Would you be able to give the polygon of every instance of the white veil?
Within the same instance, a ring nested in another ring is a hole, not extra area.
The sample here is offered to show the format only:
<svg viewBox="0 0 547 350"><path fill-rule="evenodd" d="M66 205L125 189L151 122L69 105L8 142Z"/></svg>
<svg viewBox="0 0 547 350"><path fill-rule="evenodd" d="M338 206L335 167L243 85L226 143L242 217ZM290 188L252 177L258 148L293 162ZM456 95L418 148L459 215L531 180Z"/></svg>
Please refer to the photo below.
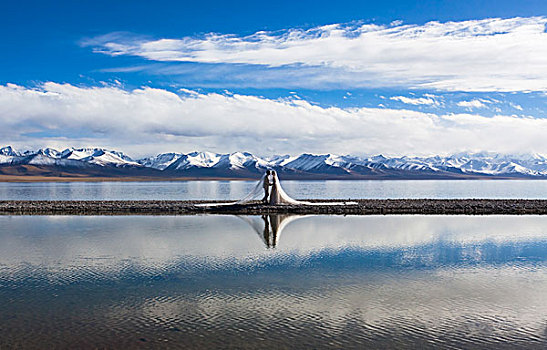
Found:
<svg viewBox="0 0 547 350"><path fill-rule="evenodd" d="M259 181L253 189L244 197L238 201L231 204L243 204L259 199L263 196L264 190L264 182L267 175L266 172L260 179Z"/></svg>
<svg viewBox="0 0 547 350"><path fill-rule="evenodd" d="M255 186L246 196L239 200L234 202L214 203L204 203L194 204L197 206L204 206L209 207L224 206L246 204L256 200L261 199L264 192L264 188L263 184L267 175L265 172L262 176L258 182Z"/></svg>

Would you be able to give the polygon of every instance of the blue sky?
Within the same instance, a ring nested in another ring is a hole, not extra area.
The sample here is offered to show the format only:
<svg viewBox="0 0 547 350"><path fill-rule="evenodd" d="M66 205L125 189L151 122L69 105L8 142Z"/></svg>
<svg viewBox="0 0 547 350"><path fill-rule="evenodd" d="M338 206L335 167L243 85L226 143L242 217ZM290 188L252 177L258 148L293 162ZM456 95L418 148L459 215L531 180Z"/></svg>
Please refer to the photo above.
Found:
<svg viewBox="0 0 547 350"><path fill-rule="evenodd" d="M546 152L542 134L547 106L547 42L545 28L547 9L546 1L304 1L292 2L218 1L201 2L179 1L57 1L53 4L36 1L4 2L0 14L1 33L0 100L0 139L19 148L38 147L97 146L120 149L137 156L167 151L209 150L219 152L247 150L264 155L279 153L427 154L445 154L461 151Z"/></svg>

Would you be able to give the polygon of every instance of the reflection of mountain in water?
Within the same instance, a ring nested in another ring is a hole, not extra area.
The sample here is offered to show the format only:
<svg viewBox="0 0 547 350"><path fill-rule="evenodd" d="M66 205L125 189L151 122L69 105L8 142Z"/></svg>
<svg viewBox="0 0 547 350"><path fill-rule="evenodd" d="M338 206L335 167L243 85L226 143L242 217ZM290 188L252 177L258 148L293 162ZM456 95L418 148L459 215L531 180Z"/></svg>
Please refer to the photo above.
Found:
<svg viewBox="0 0 547 350"><path fill-rule="evenodd" d="M279 240L280 234L289 223L304 217L305 216L291 215L283 215L272 214L268 215L262 215L261 217L241 216L237 216L249 224L256 232L264 243L267 248L275 248Z"/></svg>

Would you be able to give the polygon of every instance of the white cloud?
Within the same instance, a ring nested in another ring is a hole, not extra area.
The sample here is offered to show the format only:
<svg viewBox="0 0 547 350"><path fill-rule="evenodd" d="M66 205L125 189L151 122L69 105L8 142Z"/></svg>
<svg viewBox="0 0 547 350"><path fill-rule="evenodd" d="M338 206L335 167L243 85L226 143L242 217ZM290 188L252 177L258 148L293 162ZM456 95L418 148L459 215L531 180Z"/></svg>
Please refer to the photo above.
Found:
<svg viewBox="0 0 547 350"><path fill-rule="evenodd" d="M394 96L389 99L397 101L407 104L416 105L435 105L435 106L439 105L439 102L435 100L431 95L428 96L419 98L413 98L402 96Z"/></svg>
<svg viewBox="0 0 547 350"><path fill-rule="evenodd" d="M468 108L470 109L475 108L485 108L486 106L482 101L478 99L473 99L475 100L465 101L461 101L457 103L457 106Z"/></svg>
<svg viewBox="0 0 547 350"><path fill-rule="evenodd" d="M236 94L230 95L197 92L178 95L170 91L145 87L129 91L117 86L83 87L49 82L35 89L8 84L0 87L0 138L4 144L12 144L19 147L54 146L101 146L123 150L135 157L163 151L178 151L207 150L223 152L247 150L263 156L275 153L325 152L363 154L382 153L392 155L410 155L443 154L466 150L473 151L487 150L494 152L543 152L547 147L547 120L500 115L491 117L469 114L453 114L443 115L385 108L351 108L321 107L304 100L288 99L274 100L260 97Z"/></svg>
<svg viewBox="0 0 547 350"><path fill-rule="evenodd" d="M184 88L180 88L179 90L182 94L183 93L195 96L199 95L196 91Z"/></svg>
<svg viewBox="0 0 547 350"><path fill-rule="evenodd" d="M406 86L456 91L547 91L547 34L545 30L547 18L543 17L503 19L498 18L445 23L431 22L421 25L405 25L395 22L390 27L371 24L357 25L334 24L305 30L295 29L274 33L261 31L249 36L209 34L201 38L190 37L154 40L131 37L116 33L88 40L84 45L92 46L95 51L115 56L124 55L133 55L156 61L262 65L269 67L323 67L310 73L319 76L316 80L325 83L338 82L342 75L345 84L384 86ZM350 73L344 76L342 72Z"/></svg>
<svg viewBox="0 0 547 350"><path fill-rule="evenodd" d="M509 105L515 109L520 110L518 111L523 111L523 110L522 106L518 105L519 104L509 103Z"/></svg>

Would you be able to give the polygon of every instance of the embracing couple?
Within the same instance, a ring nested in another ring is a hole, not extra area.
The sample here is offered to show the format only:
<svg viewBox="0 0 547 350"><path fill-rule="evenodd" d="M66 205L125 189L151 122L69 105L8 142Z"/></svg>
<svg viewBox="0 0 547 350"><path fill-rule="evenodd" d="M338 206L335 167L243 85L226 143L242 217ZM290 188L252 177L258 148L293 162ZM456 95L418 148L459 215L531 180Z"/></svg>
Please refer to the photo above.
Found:
<svg viewBox="0 0 547 350"><path fill-rule="evenodd" d="M267 170L263 182L264 196L262 202L266 204L277 204L279 201L279 193L277 185L277 173L273 170Z"/></svg>

